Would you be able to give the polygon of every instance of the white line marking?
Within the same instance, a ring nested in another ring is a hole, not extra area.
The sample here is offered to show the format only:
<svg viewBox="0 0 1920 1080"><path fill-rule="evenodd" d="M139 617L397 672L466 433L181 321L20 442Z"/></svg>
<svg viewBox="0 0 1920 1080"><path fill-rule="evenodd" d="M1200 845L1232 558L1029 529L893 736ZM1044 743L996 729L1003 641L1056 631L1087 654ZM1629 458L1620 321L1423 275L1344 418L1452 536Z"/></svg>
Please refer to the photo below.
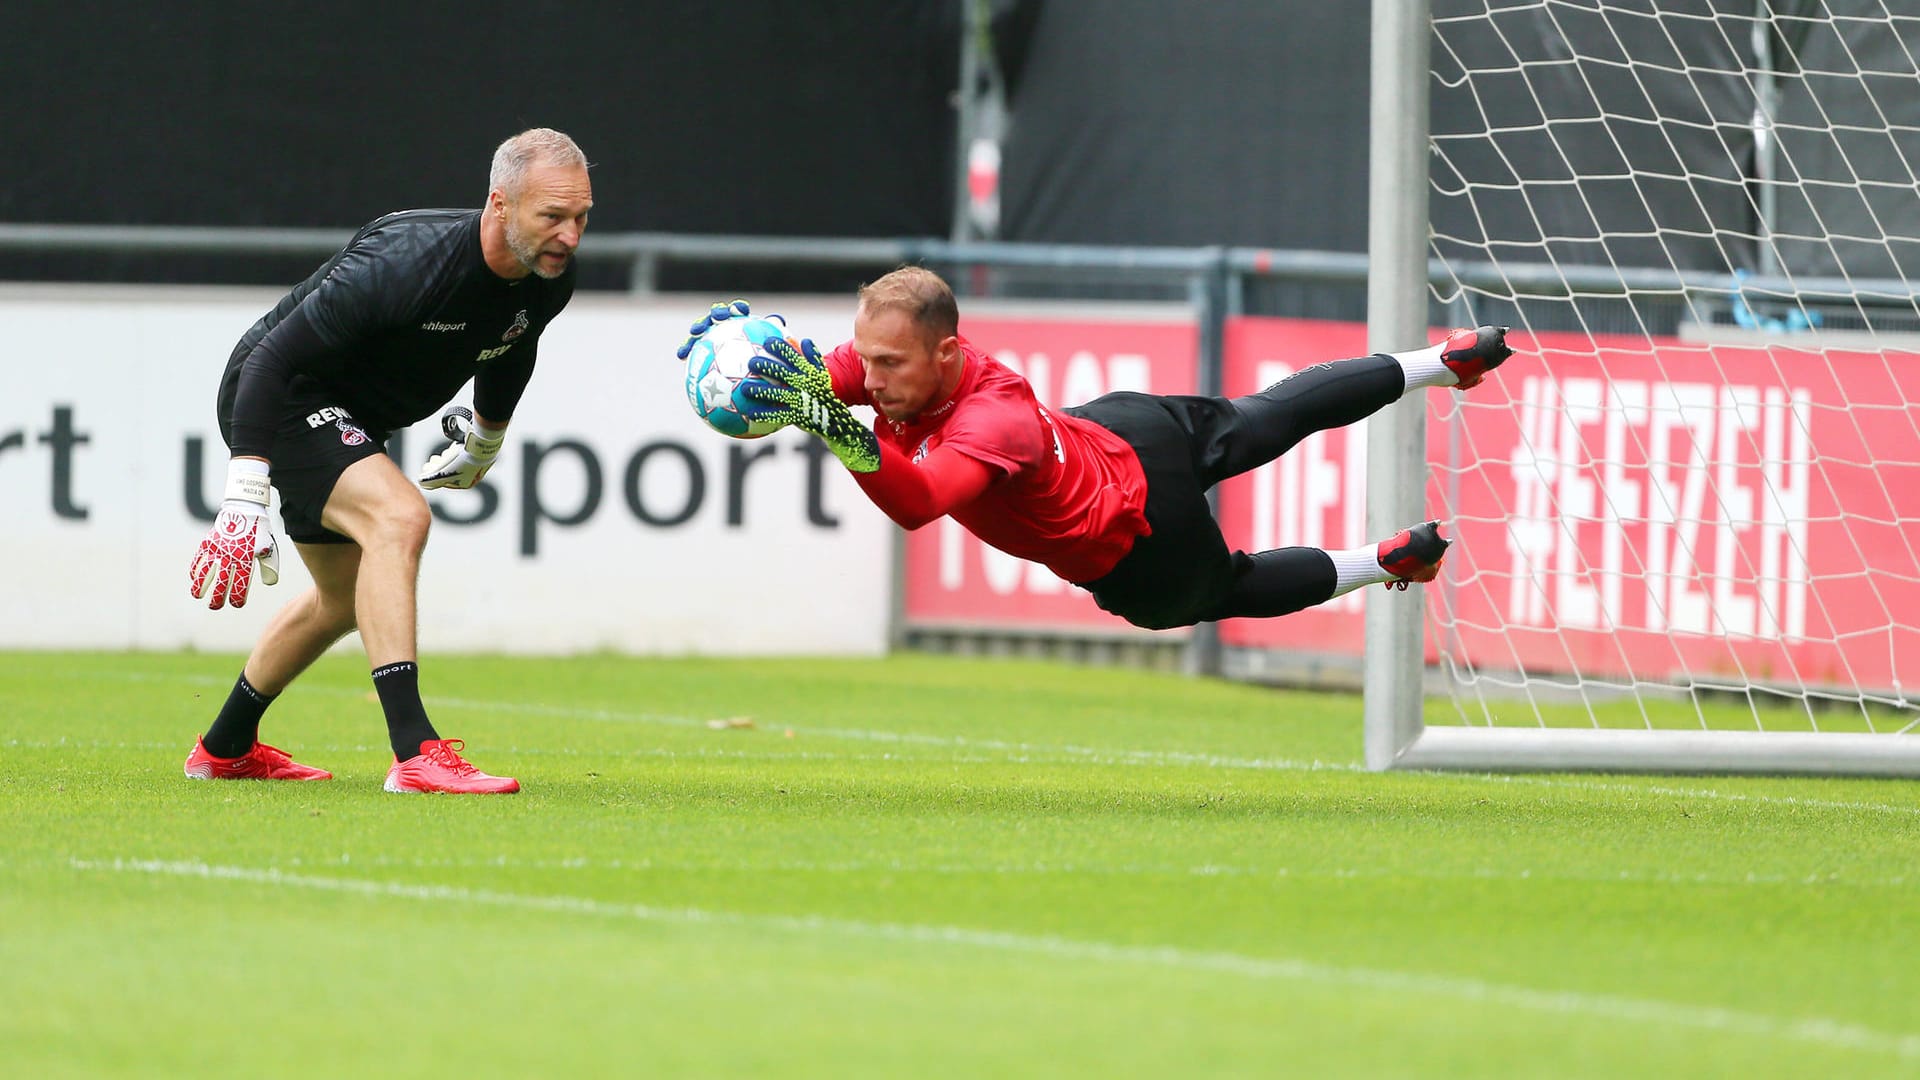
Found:
<svg viewBox="0 0 1920 1080"><path fill-rule="evenodd" d="M1025 757L1054 755L1100 765L1149 766L1186 766L1274 771L1365 771L1361 763L1306 761L1278 758L1250 758L1188 752L1096 748L1073 745L1049 745L918 733L794 726L795 733L815 737L1008 753ZM1637 793L1845 811L1920 815L1920 806L1822 799L1643 784L1467 772L1420 772L1397 774L1458 782L1493 782L1618 793ZM483 701L429 695L425 700L432 706L622 723L640 723L679 727L704 727L707 718L503 701ZM203 685L226 685L225 681L207 676L118 673L108 676L132 681L181 682ZM309 685L304 692L363 698L369 691Z"/></svg>
<svg viewBox="0 0 1920 1080"><path fill-rule="evenodd" d="M1726 1008L1572 991L1550 991L1462 977L1334 965L1165 946L1135 946L945 926L869 922L817 916L750 915L693 908L666 908L566 896L537 896L457 887L306 875L194 862L116 859L111 861L72 860L75 870L128 872L229 881L328 891L371 897L471 904L661 923L757 928L811 935L830 934L865 939L956 946L1069 960L1148 966L1246 977L1345 986L1394 994L1415 993L1571 1016L1690 1028L1811 1043L1847 1050L1920 1058L1920 1035L1891 1033L1825 1018L1784 1018Z"/></svg>
<svg viewBox="0 0 1920 1080"><path fill-rule="evenodd" d="M887 752L860 753L834 750L786 750L745 742L734 748L717 745L679 748L661 747L640 747L617 750L585 750L569 747L529 747L506 744L491 744L486 752L490 754L583 758L597 761L611 759L704 759L778 762L785 761L890 762L906 760L900 754ZM190 741L183 751L180 741L84 739L66 738L52 739L0 739L0 747L44 750L69 749L179 752L182 759L191 748ZM392 754L388 744L301 743L295 753L317 759L331 754ZM937 759L942 763L997 765L1014 760L1002 755L945 755Z"/></svg>
<svg viewBox="0 0 1920 1080"><path fill-rule="evenodd" d="M1564 881L1600 884L1699 885L1717 888L1746 885L1875 888L1911 888L1907 875L1863 880L1835 872L1814 874L1748 873L1728 875L1638 870L1567 872L1483 867L1456 873L1394 867L1268 866L1213 863L1185 864L1115 864L1069 861L920 862L898 859L808 860L803 859L619 858L524 859L501 856L478 858L434 858L385 856L344 856L308 861L296 856L287 859L288 866L313 869L343 866L437 870L506 869L548 871L636 872L803 873L835 874L880 872L956 876L1074 876L1236 878L1259 881L1394 880L1412 879L1440 883L1467 881Z"/></svg>
<svg viewBox="0 0 1920 1080"><path fill-rule="evenodd" d="M1070 744L1043 744L905 732L784 725L799 735L812 737L1029 755L1050 754L1082 759L1094 764L1210 767L1278 771L1359 771L1361 767L1351 763L1308 762L1279 758L1247 758L1191 752L1094 748ZM433 704L456 708L504 710L617 722L670 723L676 725L704 726L705 720L649 714L625 714L602 710L582 710L565 707L491 703L459 699L433 698Z"/></svg>
<svg viewBox="0 0 1920 1080"><path fill-rule="evenodd" d="M1365 771L1361 764L1269 758L1248 758L1188 752L1092 748L1073 744L1053 745L913 733L794 726L796 734L828 738L980 750L1028 755L1056 754L1097 764L1231 768L1261 771ZM1572 789L1717 799L1840 810L1920 814L1920 807L1719 791L1701 788L1689 788L1469 772L1422 772L1411 774L1449 780L1476 780ZM436 697L427 699L433 704L452 708L519 712L612 722L671 724L677 726L705 726L702 719L646 713L625 713L608 710Z"/></svg>
<svg viewBox="0 0 1920 1080"><path fill-rule="evenodd" d="M1534 776L1488 773L1423 773L1423 775L1449 775L1503 783L1619 793L1640 793L1679 798L1701 798L1836 810L1920 814L1920 807L1850 801L1814 799L1795 796L1727 792L1704 788L1675 787L1663 784L1626 784L1587 780L1561 780Z"/></svg>

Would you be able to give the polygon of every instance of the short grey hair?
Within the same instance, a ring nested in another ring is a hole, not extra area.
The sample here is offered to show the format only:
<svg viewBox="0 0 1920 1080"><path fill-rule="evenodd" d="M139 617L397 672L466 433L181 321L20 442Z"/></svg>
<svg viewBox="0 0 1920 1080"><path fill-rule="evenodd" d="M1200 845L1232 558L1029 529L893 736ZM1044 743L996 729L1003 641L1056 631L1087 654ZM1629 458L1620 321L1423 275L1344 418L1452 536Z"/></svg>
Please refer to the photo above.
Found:
<svg viewBox="0 0 1920 1080"><path fill-rule="evenodd" d="M489 190L499 190L510 200L516 199L530 169L537 164L588 167L586 156L570 136L551 128L532 128L510 137L499 145L493 156L489 179Z"/></svg>

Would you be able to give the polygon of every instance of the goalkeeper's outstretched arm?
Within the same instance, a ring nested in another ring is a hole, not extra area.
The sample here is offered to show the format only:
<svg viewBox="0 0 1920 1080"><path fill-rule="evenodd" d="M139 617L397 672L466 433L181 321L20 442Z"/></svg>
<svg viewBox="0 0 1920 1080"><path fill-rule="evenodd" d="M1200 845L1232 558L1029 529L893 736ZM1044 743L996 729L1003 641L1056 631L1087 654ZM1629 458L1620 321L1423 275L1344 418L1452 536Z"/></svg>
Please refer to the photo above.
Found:
<svg viewBox="0 0 1920 1080"><path fill-rule="evenodd" d="M855 417L836 393L830 371L810 338L795 342L779 335L777 326L762 336L755 335L755 341L766 353L749 360L748 371L759 378L742 384L742 393L755 404L749 418L785 425L789 424L819 437L849 470L859 475L880 469L880 445L872 430Z"/></svg>
<svg viewBox="0 0 1920 1080"><path fill-rule="evenodd" d="M891 444L879 442L880 464L876 471L852 474L871 500L897 524L911 532L978 498L996 478L992 467L948 446L936 448L917 464Z"/></svg>

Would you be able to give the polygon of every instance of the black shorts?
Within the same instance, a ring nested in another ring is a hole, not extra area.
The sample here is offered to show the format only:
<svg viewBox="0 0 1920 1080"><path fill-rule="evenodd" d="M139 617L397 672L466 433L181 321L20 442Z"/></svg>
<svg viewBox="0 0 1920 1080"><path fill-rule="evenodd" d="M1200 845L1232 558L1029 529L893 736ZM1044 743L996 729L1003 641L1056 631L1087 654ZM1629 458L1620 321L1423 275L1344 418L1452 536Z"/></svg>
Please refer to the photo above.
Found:
<svg viewBox="0 0 1920 1080"><path fill-rule="evenodd" d="M1131 550L1107 575L1083 585L1102 609L1146 629L1165 629L1192 625L1209 617L1231 593L1241 555L1230 551L1205 495L1213 482L1203 474L1200 458L1219 425L1235 422L1224 399L1118 392L1063 411L1109 428L1135 449L1148 484L1145 514L1152 533L1136 539Z"/></svg>
<svg viewBox="0 0 1920 1080"><path fill-rule="evenodd" d="M279 496L280 513L289 539L299 543L326 544L353 543L352 539L321 525L322 512L338 479L351 464L384 452L389 432L363 428L344 408L311 391L302 392L297 386L277 429L270 454L272 484ZM230 419L222 417L222 435L230 442Z"/></svg>
<svg viewBox="0 0 1920 1080"><path fill-rule="evenodd" d="M1134 448L1148 480L1145 514L1152 529L1107 576L1086 585L1102 608L1144 628L1164 629L1233 616L1248 609L1247 597L1234 598L1255 560L1243 552L1229 550L1205 496L1219 482L1275 460L1311 433L1354 423L1399 398L1405 391L1405 373L1391 356L1377 355L1305 367L1270 387L1237 398L1121 393L1107 395L1069 412L1111 429Z"/></svg>

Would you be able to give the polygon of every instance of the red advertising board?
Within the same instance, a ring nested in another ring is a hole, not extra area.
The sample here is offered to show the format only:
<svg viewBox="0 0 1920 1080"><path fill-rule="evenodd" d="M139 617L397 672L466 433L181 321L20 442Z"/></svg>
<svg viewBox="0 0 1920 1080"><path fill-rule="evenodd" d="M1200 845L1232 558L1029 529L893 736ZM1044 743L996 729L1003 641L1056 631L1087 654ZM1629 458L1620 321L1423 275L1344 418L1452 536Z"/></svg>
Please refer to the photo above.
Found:
<svg viewBox="0 0 1920 1080"><path fill-rule="evenodd" d="M1311 436L1275 462L1220 485L1219 516L1229 547L1252 552L1287 546L1350 548L1365 544L1365 423ZM1329 360L1366 355L1366 329L1363 324L1268 318L1229 319L1224 334L1223 388L1230 397L1255 392L1302 368ZM1223 644L1295 649L1303 652L1360 655L1364 642L1361 592L1353 592L1321 606L1277 620L1228 620L1220 624Z"/></svg>
<svg viewBox="0 0 1920 1080"><path fill-rule="evenodd" d="M1475 669L1549 671L1598 680L1895 688L1920 681L1920 538L1920 355L1701 343L1661 338L1545 334L1514 339L1523 354L1471 394L1429 391L1427 514L1448 522L1457 540L1441 582L1429 587L1429 653ZM1192 323L969 318L969 337L1032 379L1043 403L1071 405L1116 388L1188 393L1195 381L1197 334ZM1364 527L1366 426L1362 424L1313 436L1278 461L1221 485L1220 518L1230 546L1252 551L1282 546L1357 547L1372 542ZM1125 627L1044 570L989 549L944 521L909 538L906 613L913 623L1113 631ZM1362 324L1246 317L1228 321L1224 342L1224 385L1229 396L1252 392L1306 365L1366 353ZM1220 631L1227 645L1353 655L1363 652L1363 590L1285 619L1226 621Z"/></svg>
<svg viewBox="0 0 1920 1080"><path fill-rule="evenodd" d="M1163 393L1190 393L1196 383L1198 340L1195 322L985 317L968 314L962 329L971 342L1029 379L1041 404L1052 407L1077 405L1111 391L1130 390ZM909 534L906 544L905 616L913 624L1126 631L1131 627L1098 609L1085 592L1060 581L1047 568L1006 555L985 545L947 518Z"/></svg>
<svg viewBox="0 0 1920 1080"><path fill-rule="evenodd" d="M1471 394L1429 393L1427 506L1431 516L1449 520L1458 539L1439 587L1431 589L1429 648L1471 668L1578 674L1582 679L1894 688L1920 680L1920 633L1901 626L1920 605L1914 524L1920 511L1920 357L1904 354L1702 344L1671 339L1545 334L1515 341L1524 354ZM1274 542L1358 547L1364 495L1364 429L1317 435L1275 464L1222 487L1222 518L1230 543L1256 550ZM1228 393L1246 393L1295 365L1360 350L1363 327L1246 318L1229 330L1225 375ZM1282 619L1223 623L1227 643L1270 648L1359 651L1361 603L1348 596L1323 609Z"/></svg>

